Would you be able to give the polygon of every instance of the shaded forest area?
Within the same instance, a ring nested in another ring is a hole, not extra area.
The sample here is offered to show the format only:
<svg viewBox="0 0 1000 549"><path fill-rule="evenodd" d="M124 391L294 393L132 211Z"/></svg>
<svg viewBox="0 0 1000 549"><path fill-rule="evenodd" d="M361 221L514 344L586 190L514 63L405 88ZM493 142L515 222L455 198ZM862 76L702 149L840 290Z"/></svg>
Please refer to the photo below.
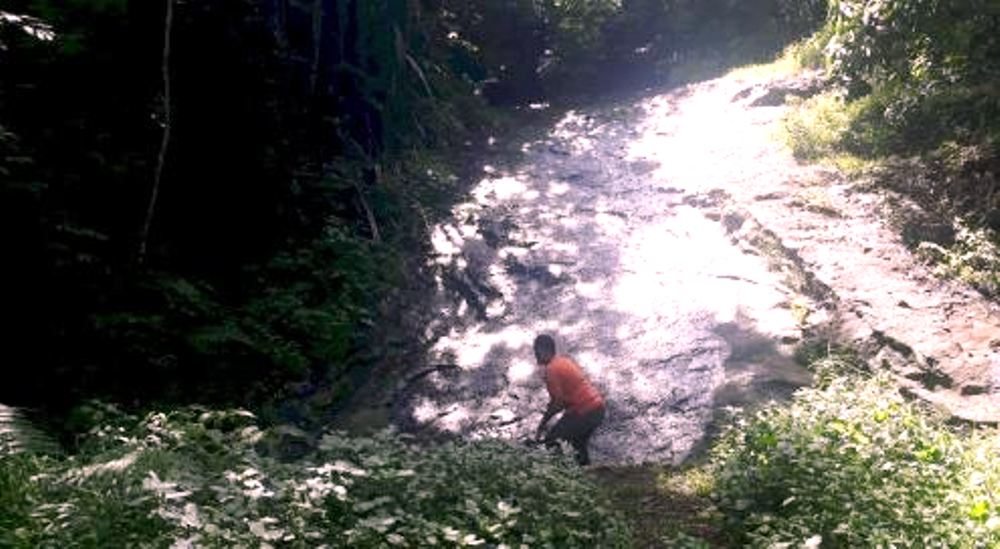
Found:
<svg viewBox="0 0 1000 549"><path fill-rule="evenodd" d="M473 152L464 144L503 127L505 117L497 107L607 93L606 82L652 86L685 56L708 51L766 56L813 27L825 12L820 3L646 0L573 2L521 0L469 2L398 0L159 2L107 1L20 1L6 4L0 18L0 168L3 180L0 218L8 257L4 300L10 346L0 402L62 409L93 395L136 404L155 400L260 403L297 381L332 388L334 401L352 391L350 372L362 372L386 352L375 334L389 316L388 296L421 269L418 255L426 225L455 195L459 163L442 163L446 151Z"/></svg>

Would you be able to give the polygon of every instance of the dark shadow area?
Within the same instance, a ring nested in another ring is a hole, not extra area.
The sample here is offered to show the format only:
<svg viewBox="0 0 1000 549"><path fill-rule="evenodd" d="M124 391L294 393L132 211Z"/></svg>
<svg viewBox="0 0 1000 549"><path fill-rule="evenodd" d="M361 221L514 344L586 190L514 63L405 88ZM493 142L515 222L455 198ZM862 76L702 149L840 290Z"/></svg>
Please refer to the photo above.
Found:
<svg viewBox="0 0 1000 549"><path fill-rule="evenodd" d="M779 342L754 330L752 325L740 323L723 323L716 326L713 332L725 340L730 350L724 365L726 373L726 382L716 389L713 404L716 408L729 407L741 407L763 402L788 400L797 389L812 384L812 375L796 361L793 346Z"/></svg>
<svg viewBox="0 0 1000 549"><path fill-rule="evenodd" d="M543 102L580 106L594 101L631 99L637 93L661 91L680 85L713 78L736 66L768 60L789 44L813 31L826 16L825 1L788 2L763 0L736 3L719 0L686 3L669 0L634 0L623 2L593 2L584 7L555 4L537 7L534 13L517 9L507 12L501 33L484 25L468 28L474 41L505 43L505 55L482 56L487 76L483 94L494 104L511 106Z"/></svg>
<svg viewBox="0 0 1000 549"><path fill-rule="evenodd" d="M638 467L598 467L588 472L602 487L617 507L626 517L632 527L634 547L651 548L667 548L672 546L668 541L671 535L682 533L697 537L710 543L712 547L723 547L727 546L717 525L712 523L709 511L715 506L703 486L698 486L696 478L688 478L684 475L691 470L687 468L673 469L657 466Z"/></svg>

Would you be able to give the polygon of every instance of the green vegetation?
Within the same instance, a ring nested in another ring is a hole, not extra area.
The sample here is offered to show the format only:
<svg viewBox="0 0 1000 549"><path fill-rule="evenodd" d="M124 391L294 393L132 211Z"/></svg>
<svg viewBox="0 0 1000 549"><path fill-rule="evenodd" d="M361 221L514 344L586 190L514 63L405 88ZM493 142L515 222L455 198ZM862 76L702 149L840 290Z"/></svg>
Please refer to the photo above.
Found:
<svg viewBox="0 0 1000 549"><path fill-rule="evenodd" d="M769 547L784 543L845 547L886 545L909 546L990 547L1000 542L1000 431L956 425L902 396L891 377L865 373L848 358L823 358L814 363L818 387L800 390L790 404L774 404L733 419L705 460L678 471L660 467L595 471L618 515L582 471L567 461L498 442L423 444L391 434L361 439L330 433L300 460L280 461L280 429L261 429L250 412L190 408L138 418L95 404L75 415L80 426L93 425L71 458L6 452L0 461L3 544L26 547L80 540L92 545L189 540L210 544L255 543L311 544L316 540L370 547L400 542L420 546L431 536L444 546L482 543L543 543L568 546L628 546L627 517L638 540L678 547L737 546Z"/></svg>
<svg viewBox="0 0 1000 549"><path fill-rule="evenodd" d="M1000 16L996 2L968 0L943 4L928 1L915 2L842 0L831 2L826 26L796 48L801 65L825 67L840 88L803 104L788 122L795 153L808 160L840 153L851 153L868 159L932 151L948 143L975 144L993 148L1000 128L997 123L1000 100L996 84L1000 71L1000 42L995 38Z"/></svg>
<svg viewBox="0 0 1000 549"><path fill-rule="evenodd" d="M335 394L330 403L356 389L356 379L383 355L368 351L391 292L413 277L427 220L448 208L458 191L454 174L463 167L452 151L495 121L471 83L450 62L460 46L448 39L440 7L425 13L415 5L394 1L309 3L239 1L201 4L120 0L60 3L28 0L6 3L0 12L0 198L1 234L13 253L11 278L3 292L14 355L33 357L32 368L11 368L0 391L0 401L61 412L92 396L145 405L155 402L262 403L284 397L293 382Z"/></svg>
<svg viewBox="0 0 1000 549"><path fill-rule="evenodd" d="M665 465L652 465L629 467L612 467L595 469L592 474L613 503L626 519L633 533L634 547L700 548L724 545L720 516L711 499L715 480L704 463L687 464L678 470Z"/></svg>
<svg viewBox="0 0 1000 549"><path fill-rule="evenodd" d="M648 544L657 539L676 547L738 546L761 547L855 547L898 546L993 547L1000 543L1000 430L957 426L919 404L904 399L892 378L881 374L864 374L846 358L825 358L814 363L820 385L798 391L790 403L774 403L756 411L736 415L705 458L678 470L655 467L597 473L613 498Z"/></svg>
<svg viewBox="0 0 1000 549"><path fill-rule="evenodd" d="M968 284L984 294L995 298L1000 297L1000 238L994 230L971 228L961 224L955 234L955 241L953 245L946 247L930 242L921 242L917 245L916 252L923 259L935 265L935 270L941 275L955 278Z"/></svg>
<svg viewBox="0 0 1000 549"><path fill-rule="evenodd" d="M104 547L194 543L200 546L259 546L312 547L324 544L337 547L430 546L577 546L628 547L628 531L577 466L567 460L499 442L421 444L389 433L367 438L352 438L336 433L327 433L303 459L284 463L271 454L277 430L261 430L252 414L245 411L209 411L191 408L131 418L108 406L91 405L89 416L95 425L80 441L80 452L69 458L3 453L0 465L0 547Z"/></svg>
<svg viewBox="0 0 1000 549"><path fill-rule="evenodd" d="M845 0L832 2L826 25L800 47L799 58L803 64L825 66L837 87L794 106L785 123L786 138L795 156L805 160L830 162L848 172L916 201L928 214L953 227L946 239L915 239L906 234L908 224L928 222L902 220L903 237L944 275L957 277L996 297L1000 262L995 260L998 237L996 176L1000 162L1000 61L1000 4L986 0L965 0L949 3Z"/></svg>
<svg viewBox="0 0 1000 549"><path fill-rule="evenodd" d="M734 59L761 58L828 19L815 36L787 50L780 64L748 70L788 74L802 67L826 67L837 88L795 104L785 123L790 147L803 160L832 162L912 198L948 221L955 238L910 240L924 258L991 295L1000 295L997 174L1000 166L1000 6L993 0L692 1L688 0L264 1L191 2L14 0L0 8L0 220L11 279L4 287L6 356L29 358L4 370L0 403L28 405L49 413L70 455L14 411L0 405L0 546L280 545L285 546L628 546L632 543L680 546L1000 546L1000 437L996 430L956 426L900 396L888 377L863 375L820 360L818 388L801 390L792 401L736 417L703 462L677 472L662 467L596 473L603 486L565 460L500 442L428 443L389 433L367 438L331 433L286 455L283 426L269 427L249 412L214 410L241 402L259 412L284 406L294 386L323 395L301 423L319 424L387 354L412 351L375 344L407 338L390 336L407 283L424 276L425 230L460 197L465 157L511 117L495 108L541 99L590 97L608 85L644 86L714 75ZM166 412L131 415L109 405L77 406L93 396ZM605 495L629 515L636 537Z"/></svg>
<svg viewBox="0 0 1000 549"><path fill-rule="evenodd" d="M994 429L971 430L954 427L901 396L892 379L882 376L865 377L836 375L819 388L800 391L790 406L771 406L736 421L713 450L712 464L719 509L725 516L725 528L738 543L762 547L785 543L843 547L891 545L908 546L988 547L1000 543L1000 465L995 458L1000 445L1000 434Z"/></svg>
<svg viewBox="0 0 1000 549"><path fill-rule="evenodd" d="M831 160L837 163L852 156L844 150L844 140L852 121L865 106L860 100L849 105L844 102L843 97L834 92L828 91L803 101L785 118L785 130L788 143L796 157L805 160Z"/></svg>

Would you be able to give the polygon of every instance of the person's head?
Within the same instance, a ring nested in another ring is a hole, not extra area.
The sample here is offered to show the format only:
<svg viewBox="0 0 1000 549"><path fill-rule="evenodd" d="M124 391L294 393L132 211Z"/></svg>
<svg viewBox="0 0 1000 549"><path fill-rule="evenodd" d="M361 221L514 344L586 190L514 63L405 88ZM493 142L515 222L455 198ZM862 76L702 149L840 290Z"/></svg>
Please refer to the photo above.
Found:
<svg viewBox="0 0 1000 549"><path fill-rule="evenodd" d="M543 334L536 337L533 345L534 351L538 364L547 364L555 356L556 352L555 341L550 335Z"/></svg>

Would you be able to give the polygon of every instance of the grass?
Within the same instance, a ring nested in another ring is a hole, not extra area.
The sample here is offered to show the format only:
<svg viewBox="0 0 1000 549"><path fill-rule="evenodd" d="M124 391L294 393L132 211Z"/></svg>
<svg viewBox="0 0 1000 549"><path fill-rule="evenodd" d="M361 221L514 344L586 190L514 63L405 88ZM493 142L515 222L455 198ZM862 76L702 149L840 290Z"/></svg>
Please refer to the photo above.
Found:
<svg viewBox="0 0 1000 549"><path fill-rule="evenodd" d="M772 61L765 63L750 64L734 69L728 73L726 77L753 79L790 77L805 69L821 68L823 57L821 39L813 37L789 45Z"/></svg>
<svg viewBox="0 0 1000 549"><path fill-rule="evenodd" d="M714 479L703 464L692 464L681 468L653 465L596 468L590 473L613 504L629 521L635 547L722 547L726 545L721 533L719 517L710 496L714 487Z"/></svg>
<svg viewBox="0 0 1000 549"><path fill-rule="evenodd" d="M849 150L845 143L845 138L850 131L854 122L867 106L863 101L848 103L842 94L835 90L830 90L807 99L794 102L790 111L783 121L783 139L797 159L808 161L820 161L851 173L856 173L871 165L871 160Z"/></svg>

